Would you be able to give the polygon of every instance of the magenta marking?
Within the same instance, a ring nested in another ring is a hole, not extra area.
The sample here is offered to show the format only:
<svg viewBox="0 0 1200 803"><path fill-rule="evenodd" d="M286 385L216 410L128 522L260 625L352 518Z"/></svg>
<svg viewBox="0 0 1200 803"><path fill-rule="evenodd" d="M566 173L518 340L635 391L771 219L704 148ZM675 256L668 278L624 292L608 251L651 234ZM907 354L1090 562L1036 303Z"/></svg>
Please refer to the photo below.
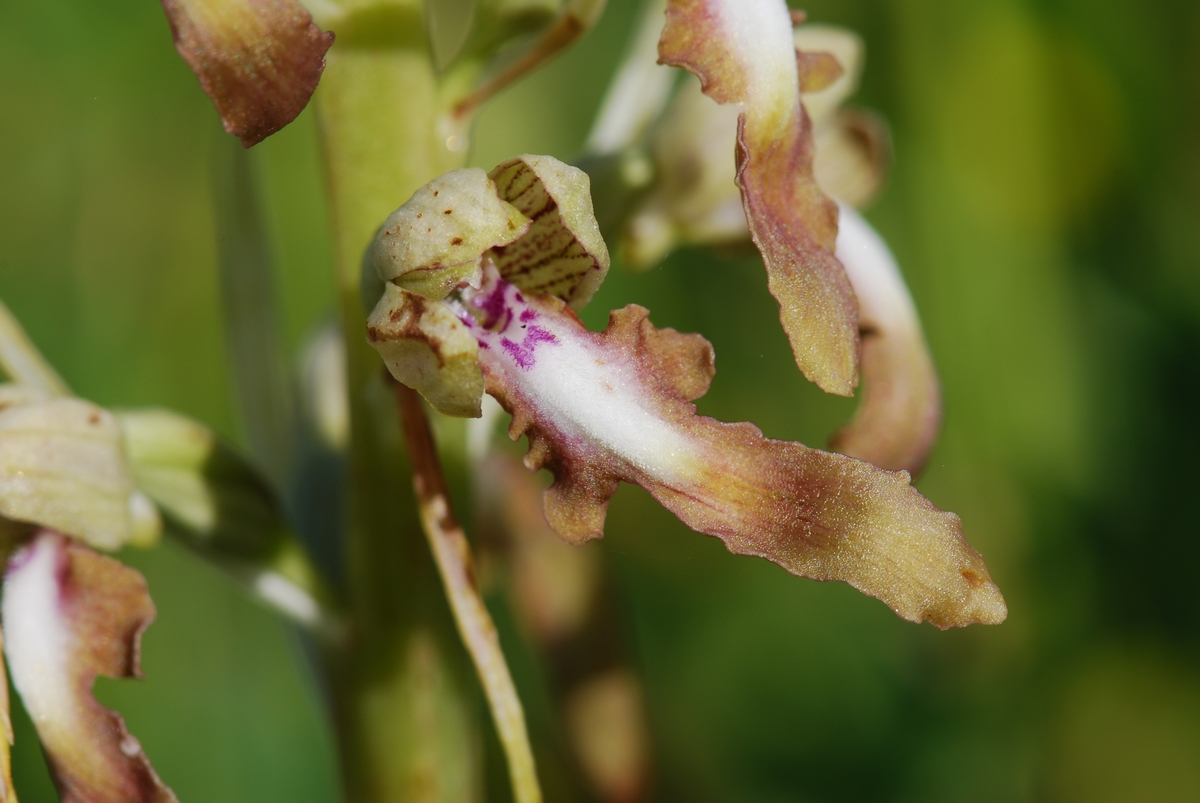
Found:
<svg viewBox="0 0 1200 803"><path fill-rule="evenodd" d="M501 347L508 353L519 367L526 370L530 369L534 364L534 358L532 352L523 346L507 338L501 338Z"/></svg>
<svg viewBox="0 0 1200 803"><path fill-rule="evenodd" d="M532 351L538 343L556 343L557 339L552 333L538 326L529 326L526 330L525 337L523 341L523 345Z"/></svg>
<svg viewBox="0 0 1200 803"><path fill-rule="evenodd" d="M526 309L521 313L520 318L521 323L527 323L533 320L537 317L537 313L530 309Z"/></svg>
<svg viewBox="0 0 1200 803"><path fill-rule="evenodd" d="M535 363L535 351L540 343L558 343L557 338L550 332L540 327L531 326L526 329L522 342L518 343L506 337L502 338L500 342L503 349L521 369L529 370Z"/></svg>
<svg viewBox="0 0 1200 803"><path fill-rule="evenodd" d="M503 318L510 313L504 297L506 284L501 281L496 283L495 287L481 299L477 299L474 303L485 314L484 327L491 329L495 329L497 324Z"/></svg>

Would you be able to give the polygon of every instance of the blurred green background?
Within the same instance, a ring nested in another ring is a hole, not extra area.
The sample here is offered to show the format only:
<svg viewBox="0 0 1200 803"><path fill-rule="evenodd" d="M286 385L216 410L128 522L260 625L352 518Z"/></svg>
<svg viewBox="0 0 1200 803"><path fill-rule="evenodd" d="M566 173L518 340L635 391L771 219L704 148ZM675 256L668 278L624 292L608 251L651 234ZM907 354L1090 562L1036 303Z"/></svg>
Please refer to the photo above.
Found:
<svg viewBox="0 0 1200 803"><path fill-rule="evenodd" d="M919 486L937 506L959 513L1011 606L1006 624L944 633L906 623L848 587L797 580L767 562L729 556L717 541L692 535L636 488L623 487L613 503L602 551L618 570L632 650L647 680L657 755L657 799L676 801L1200 801L1200 784L1200 366L1200 4L1165 0L813 0L809 19L847 24L865 36L869 61L858 101L887 115L895 142L895 168L883 199L867 213L897 254L919 306L945 388L945 433ZM220 129L210 105L173 48L164 14L153 0L0 3L0 294L79 394L106 406L170 405L238 440L219 319L210 163ZM160 616L145 638L144 683L99 681L99 696L122 711L167 783L186 801L335 801L333 753L317 691L294 633L187 554L169 546L123 556L146 573ZM635 301L651 308L657 325L704 333L716 346L718 375L700 410L726 420L755 420L769 435L819 445L854 406L814 391L796 372L759 264L686 250L646 275L615 269L585 317L595 327L612 307ZM603 22L581 45L486 108L476 131L473 161L487 167L519 151L575 157L634 18L633 0L613 0ZM289 348L331 311L333 283L311 112L252 152L266 189ZM54 800L30 724L16 713L15 776L25 803ZM537 700L537 680L517 661L518 681Z"/></svg>

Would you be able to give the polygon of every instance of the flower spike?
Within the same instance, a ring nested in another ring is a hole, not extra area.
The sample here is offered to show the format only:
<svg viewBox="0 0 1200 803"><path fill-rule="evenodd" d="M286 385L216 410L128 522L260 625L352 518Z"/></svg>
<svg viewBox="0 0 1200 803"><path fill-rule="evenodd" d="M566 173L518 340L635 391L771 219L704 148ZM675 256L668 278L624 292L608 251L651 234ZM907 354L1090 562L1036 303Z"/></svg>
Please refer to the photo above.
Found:
<svg viewBox="0 0 1200 803"><path fill-rule="evenodd" d="M333 34L319 30L308 11L295 0L162 0L180 56L186 61L217 108L226 131L239 137L247 148L288 125L304 108L313 94L325 65L324 55L333 42Z"/></svg>
<svg viewBox="0 0 1200 803"><path fill-rule="evenodd" d="M834 256L838 207L820 191L813 176L813 129L799 97L801 86L835 80L824 59L798 61L787 6L780 0L671 0L659 48L660 62L686 68L700 78L704 92L719 103L742 103L737 136L737 177L752 238L762 254L768 273L770 290L780 305L781 320L801 372L825 391L850 396L857 382L858 329L855 296L843 269ZM818 67L819 76L801 76L799 66Z"/></svg>
<svg viewBox="0 0 1200 803"><path fill-rule="evenodd" d="M43 529L10 559L5 577L2 610L6 652L14 683L36 727L63 803L177 803L177 798L158 778L137 740L126 729L122 717L100 705L91 694L96 676L139 677L140 636L156 615L141 574L54 532Z"/></svg>

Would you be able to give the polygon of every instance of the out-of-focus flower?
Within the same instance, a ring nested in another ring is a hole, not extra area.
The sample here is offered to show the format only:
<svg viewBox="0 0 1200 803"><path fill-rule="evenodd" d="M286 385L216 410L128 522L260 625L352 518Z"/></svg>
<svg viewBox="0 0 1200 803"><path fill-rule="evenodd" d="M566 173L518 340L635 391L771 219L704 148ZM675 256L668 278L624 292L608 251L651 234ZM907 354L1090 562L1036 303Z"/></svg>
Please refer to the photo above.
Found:
<svg viewBox="0 0 1200 803"><path fill-rule="evenodd" d="M161 781L119 715L101 706L91 695L95 677L140 677L140 636L156 617L145 581L138 572L98 553L157 544L165 526L191 547L249 586L259 597L320 634L337 637L337 625L322 607L321 589L303 550L288 536L270 491L254 471L197 423L163 409L113 413L74 396L37 351L7 308L0 302L0 366L14 382L0 384L0 561L5 562L0 625L11 679L33 721L63 801L73 803L170 803L176 797ZM8 746L11 740L6 696L0 695L0 721L7 739L0 741L0 801L16 800L8 770Z"/></svg>
<svg viewBox="0 0 1200 803"><path fill-rule="evenodd" d="M614 581L600 551L576 548L556 537L542 514L542 486L512 453L486 452L496 418L487 411L501 412L498 405L485 398L485 416L471 423L477 511L481 539L497 552L495 562L508 570L495 573L503 577L515 618L527 638L538 648L550 691L563 712L564 729L583 776L597 800L607 803L635 803L652 798L652 750L642 682L631 667L620 635Z"/></svg>
<svg viewBox="0 0 1200 803"><path fill-rule="evenodd" d="M586 175L549 157L520 156L486 174L477 169L456 170L425 187L386 221L372 250L373 263L388 286L368 321L368 337L397 379L421 391L439 410L476 415L481 386L514 416L510 434L529 436L528 468L547 468L556 478L544 497L546 519L567 542L578 543L602 536L606 505L621 480L641 485L692 529L721 538L732 552L766 557L799 576L848 582L913 621L928 620L941 627L1003 620L1006 608L979 555L962 538L958 517L937 510L908 484L908 475L792 443L767 439L752 424L725 424L696 414L692 401L706 392L714 371L712 349L702 337L654 328L643 308L631 306L613 313L605 333L587 332L573 312L588 301L609 263L592 213ZM434 275L442 270L460 278L449 294ZM443 249L463 247L479 231L473 247L445 258ZM403 287L438 287L436 299Z"/></svg>
<svg viewBox="0 0 1200 803"><path fill-rule="evenodd" d="M621 235L622 256L631 267L646 269L658 263L671 250L682 245L734 244L750 238L740 191L735 182L735 152L739 106L717 104L703 94L699 80L689 77L680 85L652 133L649 144L656 182L630 215ZM843 28L809 23L797 27L792 37L800 60L801 99L811 121L814 147L813 173L819 188L840 201L858 209L870 202L881 188L887 165L888 147L885 128L879 118L864 110L843 108L844 102L857 88L863 65L864 46L857 34Z"/></svg>
<svg viewBox="0 0 1200 803"><path fill-rule="evenodd" d="M138 742L126 729L120 716L98 704L90 692L96 676L139 677L139 637L156 615L142 576L92 549L115 550L127 544L153 542L162 527L153 504L137 490L124 455L120 425L111 413L79 399L52 396L21 384L0 387L0 531L7 563L4 576L2 619L5 652L14 685L31 716L62 799L70 803L164 803L177 799L156 775Z"/></svg>
<svg viewBox="0 0 1200 803"><path fill-rule="evenodd" d="M710 0L666 3L669 21L660 45L661 61L686 67L700 77L685 80L658 123L648 132L653 182L621 226L622 254L634 267L649 267L680 244L732 244L754 238L762 252L799 367L826 390L848 394L850 385L813 370L820 360L805 351L845 354L847 313L838 300L857 308L857 353L867 385L855 419L833 438L832 448L887 468L920 471L941 421L938 380L912 301L894 260L880 238L852 208L867 203L880 189L889 157L884 124L871 113L842 107L857 87L863 63L863 44L855 33L829 26L801 24L786 38L791 22L781 1L759 0L745 4ZM639 125L608 110L624 100L661 95L650 80L637 85L615 86L591 143L598 149L621 149L638 138ZM631 64L648 63L648 55L634 51ZM840 214L824 199L824 192L841 202ZM824 320L827 339L811 337ZM836 375L846 378L844 361Z"/></svg>

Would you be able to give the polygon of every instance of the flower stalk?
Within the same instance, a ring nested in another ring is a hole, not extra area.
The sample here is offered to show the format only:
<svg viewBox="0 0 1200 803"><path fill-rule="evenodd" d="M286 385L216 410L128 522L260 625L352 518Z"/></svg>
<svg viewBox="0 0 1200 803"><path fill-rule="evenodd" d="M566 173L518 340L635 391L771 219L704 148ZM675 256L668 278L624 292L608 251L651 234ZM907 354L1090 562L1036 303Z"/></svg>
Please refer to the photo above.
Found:
<svg viewBox="0 0 1200 803"><path fill-rule="evenodd" d="M344 543L351 639L345 651L328 655L345 793L349 800L377 803L408 801L471 801L477 799L479 779L476 713L462 656L410 494L397 491L409 486L393 408L379 376L378 358L363 338L364 309L360 290L362 257L382 219L421 184L465 161L465 151L452 151L437 130L451 92L436 75L424 46L418 9L402 6L392 8L394 38L382 47L350 20L339 29L338 46L329 53L316 108L334 237L338 299L346 358L350 435L347 452L348 519Z"/></svg>

